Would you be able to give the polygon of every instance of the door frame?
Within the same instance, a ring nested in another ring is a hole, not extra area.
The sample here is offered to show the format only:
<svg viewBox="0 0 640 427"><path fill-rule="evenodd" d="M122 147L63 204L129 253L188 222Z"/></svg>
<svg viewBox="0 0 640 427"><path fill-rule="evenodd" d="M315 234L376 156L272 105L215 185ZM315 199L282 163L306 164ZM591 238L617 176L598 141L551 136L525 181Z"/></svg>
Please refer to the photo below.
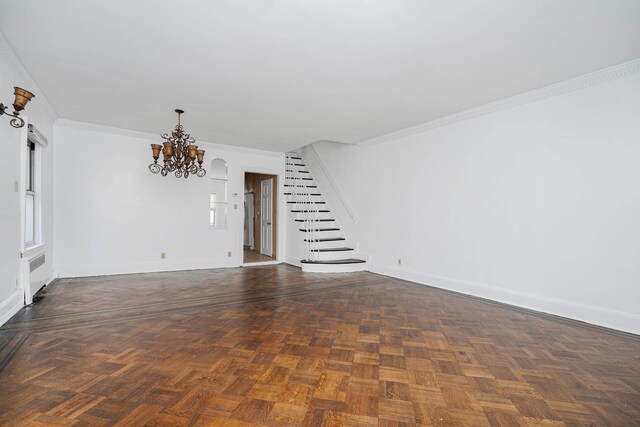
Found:
<svg viewBox="0 0 640 427"><path fill-rule="evenodd" d="M242 255L240 258L240 266L245 265L269 265L282 263L285 258L285 253L286 229L285 225L286 215L286 202L284 196L284 178L285 174L284 169L276 169L247 166L240 166L240 171L242 178L242 187L244 193L245 183L245 173L251 173L272 175L277 177L277 191L274 187L273 191L276 196L276 214L272 221L276 221L277 226L276 245L276 253L273 255L274 261L268 261L256 263L244 263ZM244 244L244 209L240 212L241 218L237 238L238 243L237 248L239 254L243 254Z"/></svg>
<svg viewBox="0 0 640 427"><path fill-rule="evenodd" d="M277 204L274 206L274 199L276 195L274 192L274 178L273 177L260 180L261 197L260 210L260 231L261 235L260 240L260 253L273 258L273 248L274 244L273 239L273 225L274 219L272 216L274 208L277 210ZM269 182L270 190L270 203L268 207L270 209L265 209L265 203L264 190L267 182ZM269 252L268 254L264 252L265 248L264 242L265 240L265 236L269 236ZM264 225L265 212L270 218L270 224ZM265 228L271 228L267 234ZM277 243L276 248L277 250Z"/></svg>

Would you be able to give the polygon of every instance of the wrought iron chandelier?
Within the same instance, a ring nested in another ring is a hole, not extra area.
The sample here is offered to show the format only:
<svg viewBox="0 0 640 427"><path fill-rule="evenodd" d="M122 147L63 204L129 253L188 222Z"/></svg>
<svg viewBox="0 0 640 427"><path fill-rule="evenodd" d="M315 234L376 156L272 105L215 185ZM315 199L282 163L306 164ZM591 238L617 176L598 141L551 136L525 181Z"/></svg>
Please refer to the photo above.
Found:
<svg viewBox="0 0 640 427"><path fill-rule="evenodd" d="M180 122L180 115L185 112L179 108L174 111L178 114L178 123L171 134L165 133L160 136L166 141L162 145L158 144L151 144L153 158L154 162L149 165L150 171L155 174L159 173L163 176L173 173L178 178L182 177L187 178L190 174L194 174L199 177L205 176L206 171L202 166L205 150L199 150L197 145L195 145L195 139L183 131L183 127ZM162 151L164 165L160 166L157 162Z"/></svg>

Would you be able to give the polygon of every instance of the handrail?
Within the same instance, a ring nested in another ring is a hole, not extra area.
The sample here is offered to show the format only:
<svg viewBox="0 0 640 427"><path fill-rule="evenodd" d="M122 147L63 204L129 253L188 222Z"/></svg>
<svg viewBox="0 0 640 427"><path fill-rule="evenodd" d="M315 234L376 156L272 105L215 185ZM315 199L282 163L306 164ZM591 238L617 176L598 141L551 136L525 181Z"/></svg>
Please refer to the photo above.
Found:
<svg viewBox="0 0 640 427"><path fill-rule="evenodd" d="M357 217L354 210L344 196L338 185L330 172L326 167L322 159L314 145L310 143L310 146L318 161L325 175L328 179L333 188L338 195L341 201L345 207L347 211L351 217L354 223L357 222Z"/></svg>

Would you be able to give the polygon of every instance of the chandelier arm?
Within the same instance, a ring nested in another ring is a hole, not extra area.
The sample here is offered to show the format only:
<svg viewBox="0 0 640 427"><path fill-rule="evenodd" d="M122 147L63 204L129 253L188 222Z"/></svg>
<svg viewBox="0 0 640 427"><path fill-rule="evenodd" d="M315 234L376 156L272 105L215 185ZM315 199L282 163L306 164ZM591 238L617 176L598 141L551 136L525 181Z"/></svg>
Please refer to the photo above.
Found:
<svg viewBox="0 0 640 427"><path fill-rule="evenodd" d="M23 119L20 117L15 117L10 120L10 125L15 128L21 128L23 127L25 123Z"/></svg>
<svg viewBox="0 0 640 427"><path fill-rule="evenodd" d="M15 128L19 128L23 127L25 123L23 119L19 116L17 111L12 114L7 111L8 107L3 104L0 103L0 115L6 114L8 116L13 118L10 121L10 125Z"/></svg>

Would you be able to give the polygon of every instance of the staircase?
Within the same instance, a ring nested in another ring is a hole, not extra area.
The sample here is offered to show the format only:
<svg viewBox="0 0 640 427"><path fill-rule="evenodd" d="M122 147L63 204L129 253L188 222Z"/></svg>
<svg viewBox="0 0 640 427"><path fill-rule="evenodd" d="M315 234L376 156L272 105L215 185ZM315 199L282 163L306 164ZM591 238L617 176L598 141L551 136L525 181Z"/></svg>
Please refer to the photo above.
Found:
<svg viewBox="0 0 640 427"><path fill-rule="evenodd" d="M318 189L317 185L300 155L296 153L286 153L285 194L289 208L294 215L294 221L299 227L300 236L305 248L305 259L301 260L303 272L331 273L365 271L366 262L355 257L355 250L347 244L347 240Z"/></svg>

